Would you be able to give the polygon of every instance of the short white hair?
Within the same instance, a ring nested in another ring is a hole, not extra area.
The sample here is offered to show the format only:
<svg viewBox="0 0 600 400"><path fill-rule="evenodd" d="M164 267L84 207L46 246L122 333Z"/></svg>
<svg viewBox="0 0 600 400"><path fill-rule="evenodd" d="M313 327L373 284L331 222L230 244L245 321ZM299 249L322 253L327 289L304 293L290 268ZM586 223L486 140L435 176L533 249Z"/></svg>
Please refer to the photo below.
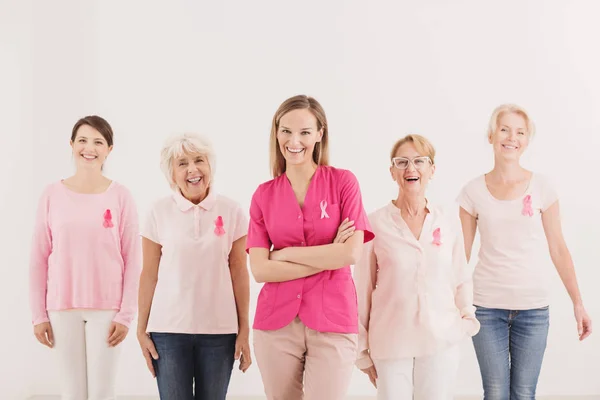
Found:
<svg viewBox="0 0 600 400"><path fill-rule="evenodd" d="M215 167L215 154L211 143L205 136L195 133L185 133L172 136L165 141L161 151L161 168L171 188L175 190L177 186L173 178L173 160L181 156L185 153L198 153L207 157L208 162L210 169L210 182L211 186L214 179Z"/></svg>
<svg viewBox="0 0 600 400"><path fill-rule="evenodd" d="M513 113L519 115L523 117L526 123L526 127L528 135L530 139L534 137L535 131L535 126L532 120L526 110L522 107L515 104L502 104L494 110L490 119L487 133L489 139L494 134L498 126L498 121L503 114L508 113Z"/></svg>

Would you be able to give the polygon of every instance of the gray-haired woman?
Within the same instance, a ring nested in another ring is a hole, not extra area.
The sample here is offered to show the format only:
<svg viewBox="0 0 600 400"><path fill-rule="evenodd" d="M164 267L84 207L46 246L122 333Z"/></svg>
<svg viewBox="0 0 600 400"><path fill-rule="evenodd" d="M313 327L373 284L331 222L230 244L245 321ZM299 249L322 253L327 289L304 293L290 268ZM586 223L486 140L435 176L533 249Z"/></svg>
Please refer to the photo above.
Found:
<svg viewBox="0 0 600 400"><path fill-rule="evenodd" d="M214 151L206 139L196 134L185 134L168 139L161 152L161 167L175 193L153 204L142 230L143 268L140 280L138 338L149 369L156 378L161 399L225 399L235 358L240 360L240 368L244 373L251 364L249 341L249 279L245 250L248 219L238 203L216 193L211 187L214 170Z"/></svg>

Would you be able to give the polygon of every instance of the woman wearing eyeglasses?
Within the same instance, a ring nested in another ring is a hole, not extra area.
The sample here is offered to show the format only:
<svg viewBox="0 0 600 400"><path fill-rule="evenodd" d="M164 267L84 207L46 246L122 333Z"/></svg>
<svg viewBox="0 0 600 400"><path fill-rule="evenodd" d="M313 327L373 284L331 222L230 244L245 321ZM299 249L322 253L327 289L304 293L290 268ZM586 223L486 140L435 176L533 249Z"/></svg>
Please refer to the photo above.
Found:
<svg viewBox="0 0 600 400"><path fill-rule="evenodd" d="M460 223L454 213L448 213L428 202L425 195L427 186L435 171L435 149L427 139L418 135L408 135L394 144L391 154L391 176L398 186L398 197L368 216L375 238L367 244L360 261L355 268L359 307L359 358L356 363L376 387L378 399L392 400L404 399L435 400L452 398L455 378L459 363L459 341L477 333L479 326L472 303L472 283L466 260Z"/></svg>
<svg viewBox="0 0 600 400"><path fill-rule="evenodd" d="M572 260L562 234L559 212L558 197L549 182L541 176L525 169L520 164L520 159L534 133L534 126L526 111L516 105L502 105L494 110L488 127L488 140L493 147L495 163L493 170L472 180L463 189L459 197L460 211L467 257L470 258L476 231L479 227L481 243L478 260L474 274L474 303L477 309L476 314L481 323L481 330L473 339L481 373L485 399L534 399L539 375L546 346L549 323L549 302L545 279L551 271L543 260L549 250L551 258L572 300L580 341L592 333L591 321L585 310L578 287Z"/></svg>

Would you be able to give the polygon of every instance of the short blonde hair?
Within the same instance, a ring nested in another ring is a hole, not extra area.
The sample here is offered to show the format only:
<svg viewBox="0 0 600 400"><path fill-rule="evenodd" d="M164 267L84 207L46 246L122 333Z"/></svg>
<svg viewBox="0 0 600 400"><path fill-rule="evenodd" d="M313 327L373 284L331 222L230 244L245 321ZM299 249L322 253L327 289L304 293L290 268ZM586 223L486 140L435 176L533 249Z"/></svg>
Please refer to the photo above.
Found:
<svg viewBox="0 0 600 400"><path fill-rule="evenodd" d="M491 138L495 132L498 126L498 121L503 114L508 113L512 113L517 114L521 116L525 119L527 132L530 139L533 137L535 132L535 127L533 122L529 115L524 108L514 104L503 104L495 108L490 118L488 129L488 138Z"/></svg>
<svg viewBox="0 0 600 400"><path fill-rule="evenodd" d="M407 143L412 143L415 147L418 152L423 156L427 156L430 158L432 165L435 164L435 156L436 152L434 147L430 141L424 137L420 135L414 134L409 134L397 141L392 148L390 155L390 161L395 157L396 153L401 146Z"/></svg>
<svg viewBox="0 0 600 400"><path fill-rule="evenodd" d="M172 136L165 141L161 151L161 168L171 188L175 190L177 186L173 178L173 160L179 157L185 153L198 153L206 156L210 167L210 184L212 184L215 171L215 154L211 143L206 137L195 133L186 133L178 135Z"/></svg>
<svg viewBox="0 0 600 400"><path fill-rule="evenodd" d="M311 97L304 95L297 95L286 100L280 105L273 118L272 123L270 141L270 165L273 179L283 174L286 169L286 161L279 147L277 136L280 120L284 115L293 110L300 109L308 109L315 117L317 121L317 130L323 130L322 140L316 143L313 152L313 161L318 165L329 165L328 138L328 127L326 115L322 107L318 101Z"/></svg>

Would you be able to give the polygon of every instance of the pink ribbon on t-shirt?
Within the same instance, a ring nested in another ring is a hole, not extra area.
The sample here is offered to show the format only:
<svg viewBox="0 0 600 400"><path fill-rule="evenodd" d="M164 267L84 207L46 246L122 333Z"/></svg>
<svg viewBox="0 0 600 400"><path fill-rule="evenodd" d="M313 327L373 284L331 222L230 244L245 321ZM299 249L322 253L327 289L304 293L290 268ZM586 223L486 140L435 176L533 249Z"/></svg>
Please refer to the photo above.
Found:
<svg viewBox="0 0 600 400"><path fill-rule="evenodd" d="M106 228L111 228L114 226L112 222L112 215L110 209L107 209L104 214L104 219L103 226Z"/></svg>
<svg viewBox="0 0 600 400"><path fill-rule="evenodd" d="M225 234L224 225L223 220L221 216L218 216L216 220L214 221L215 223L215 227L214 232L217 236L221 236Z"/></svg>
<svg viewBox="0 0 600 400"><path fill-rule="evenodd" d="M441 230L438 226L433 232L433 239L432 243L437 246L439 246L442 244L441 237Z"/></svg>
<svg viewBox="0 0 600 400"><path fill-rule="evenodd" d="M330 218L326 211L327 205L327 201L323 200L320 202L321 214L321 219L326 218Z"/></svg>
<svg viewBox="0 0 600 400"><path fill-rule="evenodd" d="M523 200L523 204L522 215L531 217L534 213L533 211L532 204L531 195L526 195Z"/></svg>

